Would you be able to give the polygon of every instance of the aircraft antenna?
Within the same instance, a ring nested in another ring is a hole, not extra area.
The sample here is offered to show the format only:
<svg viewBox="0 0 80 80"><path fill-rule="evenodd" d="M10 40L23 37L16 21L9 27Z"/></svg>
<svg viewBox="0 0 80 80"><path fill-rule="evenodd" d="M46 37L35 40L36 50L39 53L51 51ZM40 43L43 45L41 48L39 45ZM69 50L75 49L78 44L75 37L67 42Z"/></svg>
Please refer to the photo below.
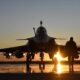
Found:
<svg viewBox="0 0 80 80"><path fill-rule="evenodd" d="M35 29L33 26L34 34L36 34Z"/></svg>

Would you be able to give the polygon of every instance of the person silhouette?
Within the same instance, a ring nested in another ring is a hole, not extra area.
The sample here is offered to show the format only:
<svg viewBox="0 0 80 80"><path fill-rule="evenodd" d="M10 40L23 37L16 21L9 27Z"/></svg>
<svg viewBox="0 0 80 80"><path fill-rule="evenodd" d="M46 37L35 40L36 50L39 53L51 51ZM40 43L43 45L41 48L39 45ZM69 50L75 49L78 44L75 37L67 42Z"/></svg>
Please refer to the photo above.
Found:
<svg viewBox="0 0 80 80"><path fill-rule="evenodd" d="M68 56L69 66L69 71L72 72L73 72L73 66L74 58L77 52L77 47L76 43L73 39L73 37L70 37L70 39L66 44L66 52Z"/></svg>

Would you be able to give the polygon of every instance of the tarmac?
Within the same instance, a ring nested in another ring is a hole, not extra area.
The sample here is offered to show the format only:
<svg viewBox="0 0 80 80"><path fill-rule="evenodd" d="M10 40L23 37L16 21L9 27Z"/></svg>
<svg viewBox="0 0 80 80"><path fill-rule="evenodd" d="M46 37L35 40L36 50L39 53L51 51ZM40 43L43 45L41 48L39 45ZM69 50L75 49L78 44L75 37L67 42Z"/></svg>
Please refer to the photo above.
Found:
<svg viewBox="0 0 80 80"><path fill-rule="evenodd" d="M80 73L64 73L60 74L52 73L0 73L0 80L80 80Z"/></svg>

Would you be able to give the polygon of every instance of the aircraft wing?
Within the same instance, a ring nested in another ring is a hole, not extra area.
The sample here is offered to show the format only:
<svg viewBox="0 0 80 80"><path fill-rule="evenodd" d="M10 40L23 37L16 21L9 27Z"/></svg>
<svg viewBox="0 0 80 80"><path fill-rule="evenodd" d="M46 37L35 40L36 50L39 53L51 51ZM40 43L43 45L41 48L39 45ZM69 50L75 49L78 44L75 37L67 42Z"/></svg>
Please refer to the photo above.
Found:
<svg viewBox="0 0 80 80"><path fill-rule="evenodd" d="M31 40L35 38L33 37L29 38L21 39L15 39L18 40Z"/></svg>
<svg viewBox="0 0 80 80"><path fill-rule="evenodd" d="M11 53L19 50L23 52L29 51L28 50L28 46L27 45L24 45L20 46L12 47L0 49L0 52L6 52Z"/></svg>
<svg viewBox="0 0 80 80"><path fill-rule="evenodd" d="M26 45L19 46L6 48L0 49L0 52L6 52L10 53L20 50L21 52L25 52L29 51L29 47L26 43ZM34 39L34 37L30 37L32 38L20 39L16 39L19 40L28 40L29 41Z"/></svg>

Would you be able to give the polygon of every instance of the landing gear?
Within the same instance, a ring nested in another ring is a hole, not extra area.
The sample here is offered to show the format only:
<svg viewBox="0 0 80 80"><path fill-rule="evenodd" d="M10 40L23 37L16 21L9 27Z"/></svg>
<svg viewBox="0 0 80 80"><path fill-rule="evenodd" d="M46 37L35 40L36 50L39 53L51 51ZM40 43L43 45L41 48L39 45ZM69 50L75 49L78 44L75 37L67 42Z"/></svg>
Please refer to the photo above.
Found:
<svg viewBox="0 0 80 80"><path fill-rule="evenodd" d="M39 68L41 71L42 73L45 68L45 65L43 61L44 57L44 53L42 52L40 52L40 58L41 62L39 64Z"/></svg>
<svg viewBox="0 0 80 80"><path fill-rule="evenodd" d="M30 73L31 72L30 63L32 60L33 58L34 60L34 55L35 57L34 53L32 53L28 52L26 58L27 63L26 64L26 71ZM43 61L44 57L44 53L42 52L40 52L40 58L41 62L39 64L39 68L41 71L42 73L45 68L45 65Z"/></svg>
<svg viewBox="0 0 80 80"><path fill-rule="evenodd" d="M26 64L26 70L27 72L31 72L30 64L31 60L31 55L28 51L26 58L27 63Z"/></svg>

